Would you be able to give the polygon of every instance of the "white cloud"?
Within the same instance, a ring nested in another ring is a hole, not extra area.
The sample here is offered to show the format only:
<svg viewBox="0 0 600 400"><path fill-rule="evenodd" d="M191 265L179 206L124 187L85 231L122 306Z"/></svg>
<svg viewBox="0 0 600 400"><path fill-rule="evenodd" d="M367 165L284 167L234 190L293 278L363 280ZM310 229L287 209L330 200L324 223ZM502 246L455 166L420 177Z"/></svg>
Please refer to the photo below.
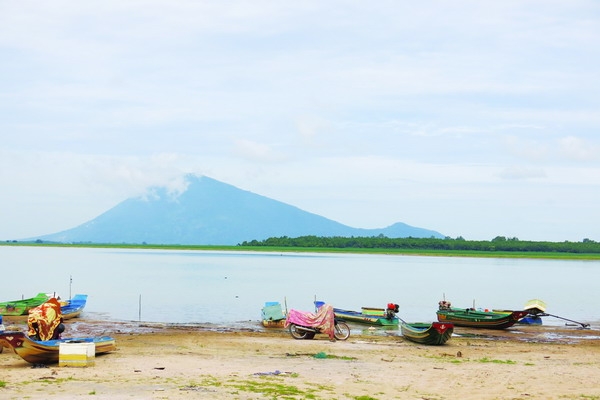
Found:
<svg viewBox="0 0 600 400"><path fill-rule="evenodd" d="M237 157L251 161L256 161L260 163L269 163L282 160L283 156L275 151L272 147L263 143L258 143L254 141L242 139L239 139L234 142L234 152Z"/></svg>
<svg viewBox="0 0 600 400"><path fill-rule="evenodd" d="M504 169L499 173L499 177L503 179L533 179L546 178L547 176L543 169L535 168L525 168L516 166L512 166Z"/></svg>
<svg viewBox="0 0 600 400"><path fill-rule="evenodd" d="M471 1L407 4L385 1L372 4L310 1L301 3L180 1L78 2L65 0L50 3L34 2L3 3L0 15L0 164L1 206L0 237L23 237L54 232L85 222L129 196L142 194L147 187L167 183L177 192L180 176L189 172L204 174L354 226L377 227L400 221L467 238L509 236L577 240L586 236L600 241L600 230L589 216L596 212L599 143L597 106L599 54L593 51L600 39L597 4L589 1L565 2L550 1L486 3Z"/></svg>
<svg viewBox="0 0 600 400"><path fill-rule="evenodd" d="M585 162L588 161L600 161L600 145L574 136L564 137L559 141L560 151L564 156L572 160Z"/></svg>

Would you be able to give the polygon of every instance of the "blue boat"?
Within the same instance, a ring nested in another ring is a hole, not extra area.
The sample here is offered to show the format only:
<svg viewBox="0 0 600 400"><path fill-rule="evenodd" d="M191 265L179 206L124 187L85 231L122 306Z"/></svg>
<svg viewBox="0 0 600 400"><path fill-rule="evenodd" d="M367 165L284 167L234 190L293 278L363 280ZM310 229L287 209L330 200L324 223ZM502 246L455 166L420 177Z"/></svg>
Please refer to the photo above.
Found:
<svg viewBox="0 0 600 400"><path fill-rule="evenodd" d="M61 311L63 319L69 319L77 317L81 314L86 305L88 295L84 294L76 294L72 299L62 302L61 303Z"/></svg>

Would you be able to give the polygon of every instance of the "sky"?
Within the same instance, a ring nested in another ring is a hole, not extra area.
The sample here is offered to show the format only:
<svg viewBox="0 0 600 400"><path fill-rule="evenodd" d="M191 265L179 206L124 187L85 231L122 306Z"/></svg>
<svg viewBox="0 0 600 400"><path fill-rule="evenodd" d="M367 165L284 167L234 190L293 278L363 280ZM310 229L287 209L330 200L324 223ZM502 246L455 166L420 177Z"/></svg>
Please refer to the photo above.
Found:
<svg viewBox="0 0 600 400"><path fill-rule="evenodd" d="M497 236L538 241L600 240L600 1L434 1L416 2L304 1L300 2L252 1L16 1L0 0L0 240L15 240L59 232L87 222L129 198L140 196L151 186L179 187L185 174L204 175L357 228L382 228L398 222L469 240L491 240Z"/></svg>

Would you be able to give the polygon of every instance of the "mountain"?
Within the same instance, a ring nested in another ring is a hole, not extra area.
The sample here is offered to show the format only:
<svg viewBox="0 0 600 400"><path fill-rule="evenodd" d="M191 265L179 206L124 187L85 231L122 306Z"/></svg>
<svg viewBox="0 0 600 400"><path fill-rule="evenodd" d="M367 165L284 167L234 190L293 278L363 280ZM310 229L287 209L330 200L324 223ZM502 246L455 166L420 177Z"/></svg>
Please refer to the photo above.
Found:
<svg viewBox="0 0 600 400"><path fill-rule="evenodd" d="M128 199L92 220L72 229L35 238L35 240L69 243L97 243L235 245L244 241L261 240L271 237L295 237L308 235L323 236L377 236L381 234L391 238L402 237L429 237L444 238L440 233L399 223L380 229L367 229L353 228L287 204L243 190L205 176L187 175L186 179L188 186L184 192L176 196L168 192L166 188L152 188L150 196Z"/></svg>

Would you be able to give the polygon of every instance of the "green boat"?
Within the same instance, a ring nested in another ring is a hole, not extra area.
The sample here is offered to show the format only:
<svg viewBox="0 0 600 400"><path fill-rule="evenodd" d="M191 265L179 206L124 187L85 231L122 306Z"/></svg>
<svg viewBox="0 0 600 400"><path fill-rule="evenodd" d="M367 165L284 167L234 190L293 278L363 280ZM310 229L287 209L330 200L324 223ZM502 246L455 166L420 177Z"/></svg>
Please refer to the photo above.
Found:
<svg viewBox="0 0 600 400"><path fill-rule="evenodd" d="M456 326L477 328L496 329L504 329L512 326L525 316L530 312L522 310L518 311L507 310L501 313L498 312L477 310L473 308L456 308L451 306L450 302L445 301L441 301L437 313L437 318L439 322L451 323Z"/></svg>
<svg viewBox="0 0 600 400"><path fill-rule="evenodd" d="M398 305L396 304L390 303L386 309L382 308L362 307L361 312L334 308L334 314L336 318L351 322L379 326L396 326L399 324L399 320L396 314L398 311Z"/></svg>
<svg viewBox="0 0 600 400"><path fill-rule="evenodd" d="M0 303L0 315L7 316L19 316L28 314L29 310L40 305L48 300L51 297L45 293L38 293L35 297L24 299L5 302Z"/></svg>
<svg viewBox="0 0 600 400"><path fill-rule="evenodd" d="M408 340L416 343L428 345L444 345L451 337L455 326L451 323L434 322L428 323L409 323L403 321L400 325L402 336Z"/></svg>
<svg viewBox="0 0 600 400"><path fill-rule="evenodd" d="M261 310L262 321L262 325L267 328L284 328L286 320L286 314L283 309L282 305L278 302L266 302L264 307Z"/></svg>

